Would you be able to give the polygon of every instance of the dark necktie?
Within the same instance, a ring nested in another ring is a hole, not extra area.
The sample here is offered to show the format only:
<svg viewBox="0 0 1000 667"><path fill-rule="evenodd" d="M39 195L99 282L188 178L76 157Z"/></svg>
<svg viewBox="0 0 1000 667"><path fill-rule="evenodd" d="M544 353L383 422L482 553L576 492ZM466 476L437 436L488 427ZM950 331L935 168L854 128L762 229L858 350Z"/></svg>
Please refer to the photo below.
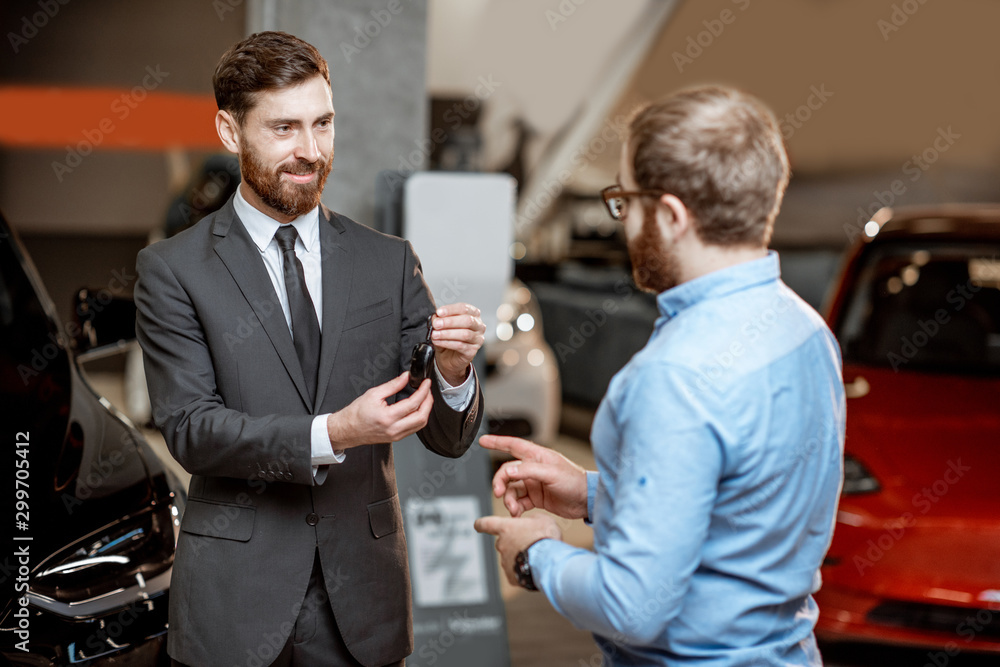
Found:
<svg viewBox="0 0 1000 667"><path fill-rule="evenodd" d="M295 228L289 223L279 227L274 235L282 254L283 274L291 317L293 342L308 387L310 401L315 400L321 334L315 310L306 285L303 267L294 251L295 241L298 235Z"/></svg>

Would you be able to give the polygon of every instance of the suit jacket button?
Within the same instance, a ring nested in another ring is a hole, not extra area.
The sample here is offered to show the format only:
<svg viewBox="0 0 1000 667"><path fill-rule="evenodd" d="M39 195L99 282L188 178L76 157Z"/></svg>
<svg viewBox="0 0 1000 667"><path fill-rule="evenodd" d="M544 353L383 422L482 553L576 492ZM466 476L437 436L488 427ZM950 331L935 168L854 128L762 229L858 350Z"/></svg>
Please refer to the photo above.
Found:
<svg viewBox="0 0 1000 667"><path fill-rule="evenodd" d="M265 479L270 482L275 480L275 476L273 472L271 471L267 471L265 475Z"/></svg>
<svg viewBox="0 0 1000 667"><path fill-rule="evenodd" d="M309 513L306 518L306 523L310 525L310 526L314 526L318 524L319 520L319 516L315 513Z"/></svg>
<svg viewBox="0 0 1000 667"><path fill-rule="evenodd" d="M265 471L261 470L259 470L258 473L258 477L262 479L266 479L266 477L267 473Z"/></svg>

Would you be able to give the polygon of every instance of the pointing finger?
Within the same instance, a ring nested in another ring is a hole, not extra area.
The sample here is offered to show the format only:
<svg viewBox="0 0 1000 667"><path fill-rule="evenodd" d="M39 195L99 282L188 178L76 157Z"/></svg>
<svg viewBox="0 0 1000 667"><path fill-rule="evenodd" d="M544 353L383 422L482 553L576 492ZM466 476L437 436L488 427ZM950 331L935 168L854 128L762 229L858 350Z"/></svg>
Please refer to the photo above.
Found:
<svg viewBox="0 0 1000 667"><path fill-rule="evenodd" d="M527 440L510 436L488 435L483 435L479 441L480 445L485 448L510 454L516 458L522 460L532 458L530 459L540 460L548 450L538 445Z"/></svg>
<svg viewBox="0 0 1000 667"><path fill-rule="evenodd" d="M487 516L485 517L481 517L475 520L474 527L477 532L487 534L498 535L503 526L504 518L493 516Z"/></svg>

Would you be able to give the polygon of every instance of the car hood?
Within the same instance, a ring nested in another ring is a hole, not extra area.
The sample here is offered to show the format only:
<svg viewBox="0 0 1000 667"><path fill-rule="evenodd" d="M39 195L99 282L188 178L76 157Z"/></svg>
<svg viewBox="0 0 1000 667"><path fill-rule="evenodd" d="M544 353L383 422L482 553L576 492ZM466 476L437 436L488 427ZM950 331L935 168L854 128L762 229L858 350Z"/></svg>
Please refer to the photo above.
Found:
<svg viewBox="0 0 1000 667"><path fill-rule="evenodd" d="M9 461L19 460L19 474L25 511L20 524L11 523L31 537L35 568L44 557L126 515L138 513L158 499L166 499L170 493L163 469L138 432L86 383L70 349L69 337L56 316L55 309L21 243L0 214L0 404L4 413L5 438L13 450L15 441L22 444L17 453L11 452ZM7 554L14 553L13 533L3 538ZM13 468L8 480L14 481Z"/></svg>
<svg viewBox="0 0 1000 667"><path fill-rule="evenodd" d="M944 513L995 519L1000 501L1000 487L995 478L1000 467L1000 377L976 377L910 372L897 372L887 369L845 364L844 375L848 398L846 452L859 460L871 471L885 490L897 496L904 511L920 510L931 502L936 516ZM916 498L921 493L925 501Z"/></svg>

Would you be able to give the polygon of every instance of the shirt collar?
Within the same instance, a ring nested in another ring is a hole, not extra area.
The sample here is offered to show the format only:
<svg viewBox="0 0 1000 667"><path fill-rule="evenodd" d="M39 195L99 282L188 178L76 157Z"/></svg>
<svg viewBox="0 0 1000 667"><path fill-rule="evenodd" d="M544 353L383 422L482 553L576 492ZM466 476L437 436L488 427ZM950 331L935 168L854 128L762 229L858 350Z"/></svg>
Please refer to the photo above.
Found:
<svg viewBox="0 0 1000 667"><path fill-rule="evenodd" d="M770 249L766 257L742 263L712 272L681 284L663 292L657 296L658 308L665 321L671 319L684 309L703 301L724 296L760 284L777 280L780 276L778 253Z"/></svg>
<svg viewBox="0 0 1000 667"><path fill-rule="evenodd" d="M259 250L263 253L270 243L281 223L250 205L242 196L241 190L237 188L234 200L234 208L236 213ZM312 252L318 249L319 238L319 219L318 206L310 211L305 213L294 219L291 223L295 228L307 252Z"/></svg>

